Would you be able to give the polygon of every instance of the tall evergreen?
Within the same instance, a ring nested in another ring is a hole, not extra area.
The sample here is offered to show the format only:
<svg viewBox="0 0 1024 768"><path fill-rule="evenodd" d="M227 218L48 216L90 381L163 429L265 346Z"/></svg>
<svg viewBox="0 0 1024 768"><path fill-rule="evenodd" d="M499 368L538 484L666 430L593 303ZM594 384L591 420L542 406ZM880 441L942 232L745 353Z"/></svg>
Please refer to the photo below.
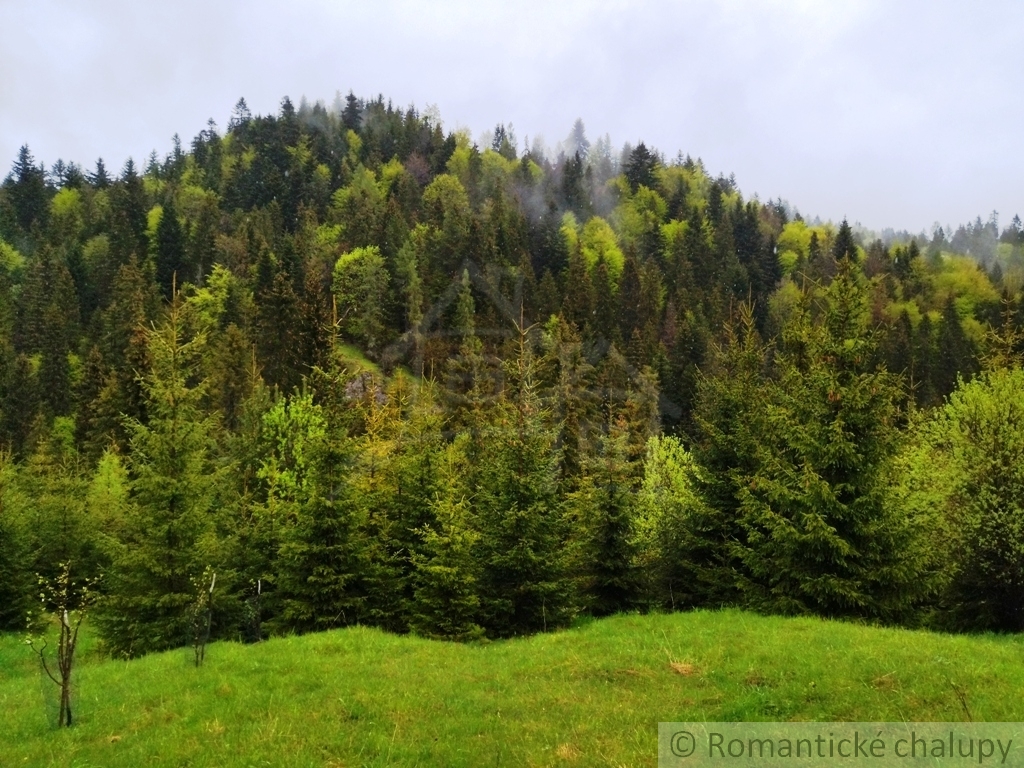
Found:
<svg viewBox="0 0 1024 768"><path fill-rule="evenodd" d="M472 505L477 512L481 536L478 549L481 560L481 614L488 633L498 636L518 635L562 626L572 617L576 600L567 569L565 545L567 536L565 511L557 487L557 456L554 433L550 430L539 396L535 374L535 364L525 328L520 333L515 358L508 363L508 388L494 408L478 477L478 486Z"/></svg>
<svg viewBox="0 0 1024 768"><path fill-rule="evenodd" d="M640 582L636 567L635 535L636 495L638 484L637 463L630 457L629 432L625 418L619 417L612 420L600 438L597 453L587 463L586 482L579 496L586 508L583 514L592 531L590 558L592 562L589 587L591 611L597 615L608 615L635 607L639 598Z"/></svg>
<svg viewBox="0 0 1024 768"><path fill-rule="evenodd" d="M166 300L171 300L174 283L180 287L185 281L193 279L187 268L185 260L185 241L175 205L173 194L169 194L163 208L159 223L156 230L155 255L155 272L156 280Z"/></svg>
<svg viewBox="0 0 1024 768"><path fill-rule="evenodd" d="M190 633L189 609L195 594L194 582L209 566L219 573L221 584L229 584L225 546L221 539L214 500L220 477L214 466L217 419L203 411L206 382L196 380L205 339L202 334L187 338L179 299L174 301L163 323L145 333L152 369L143 381L148 422L130 422L131 510L110 550L111 564L107 577L107 595L98 619L104 639L114 653L129 656L186 644Z"/></svg>
<svg viewBox="0 0 1024 768"><path fill-rule="evenodd" d="M322 436L310 445L308 492L298 507L293 525L286 531L279 555L280 566L279 587L283 626L300 631L322 630L356 623L365 616L366 541L363 514L352 484L356 447L348 436L344 380L335 369L316 377L323 403L326 427Z"/></svg>
<svg viewBox="0 0 1024 768"><path fill-rule="evenodd" d="M977 355L973 342L969 339L964 331L961 319L952 295L944 305L938 333L934 374L937 393L941 398L947 396L956 388L958 377L968 380L978 370Z"/></svg>
<svg viewBox="0 0 1024 768"><path fill-rule="evenodd" d="M754 464L749 471L733 474L745 539L739 557L750 574L743 591L749 604L782 612L811 612L832 616L867 616L897 618L920 596L918 574L914 569L916 543L907 521L886 504L888 462L897 445L901 383L895 375L872 369L874 338L869 330L866 294L850 261L844 258L824 297L823 314L817 323L801 312L785 330L783 352L777 357L778 377L768 385L769 406L753 413Z"/></svg>

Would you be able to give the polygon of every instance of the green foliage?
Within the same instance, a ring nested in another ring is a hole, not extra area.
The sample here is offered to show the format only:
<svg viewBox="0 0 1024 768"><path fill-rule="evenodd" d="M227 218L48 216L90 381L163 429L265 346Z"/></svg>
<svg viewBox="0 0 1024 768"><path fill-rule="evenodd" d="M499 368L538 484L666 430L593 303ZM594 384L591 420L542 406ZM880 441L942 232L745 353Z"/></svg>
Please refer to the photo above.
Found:
<svg viewBox="0 0 1024 768"><path fill-rule="evenodd" d="M0 193L0 444L8 464L0 529L3 622L15 622L21 585L70 556L86 572L108 571L109 602L99 619L110 648L128 654L185 643L194 580L209 567L219 574L212 629L217 636L323 628L354 622L462 639L523 633L565 624L576 612L739 603L770 609L923 621L975 603L949 585L941 606L904 610L954 573L937 565L953 517L926 514L954 492L923 470L953 461L907 424L906 402L930 409L978 370L1008 368L1021 358L1021 236L1018 222L1000 236L993 220L934 237L923 259L915 241L875 242L863 253L848 222L809 225L780 202L745 201L732 178L711 178L700 160L679 156L669 165L643 143L615 162L607 136L591 144L579 122L557 164L518 148L512 127L500 124L481 151L465 130L444 133L438 116L350 95L330 108L283 100L279 115L253 116L241 100L224 136L210 123L185 149L179 138L163 164L154 154L141 177L130 160L115 180L98 161L95 174L58 162L49 178L24 147ZM516 335L531 319L544 323L543 354L534 362L529 334ZM889 323L879 345L871 329Z"/></svg>
<svg viewBox="0 0 1024 768"><path fill-rule="evenodd" d="M636 535L635 528L637 513L637 469L630 455L629 431L624 418L618 417L609 424L606 432L599 437L597 455L588 458L582 487L577 493L577 502L584 506L580 516L591 531L587 561L591 563L588 593L591 611L596 615L608 615L629 610L637 605L640 591L640 578L637 569Z"/></svg>
<svg viewBox="0 0 1024 768"><path fill-rule="evenodd" d="M653 436L648 440L643 465L643 475L637 494L635 519L632 533L636 567L641 576L645 599L651 603L673 609L677 607L677 595L682 599L693 585L687 582L692 575L689 571L689 554L696 549L696 540L702 533L695 523L707 516L706 510L700 510L701 501L697 493L698 468L692 455L678 438L667 436Z"/></svg>
<svg viewBox="0 0 1024 768"><path fill-rule="evenodd" d="M557 455L554 432L549 428L537 391L532 353L522 332L515 360L508 365L509 387L494 408L484 439L483 454L475 473L476 491L473 501L480 527L481 589L481 611L485 628L493 635L505 636L534 632L567 624L575 609L575 597L567 569L567 516L557 488Z"/></svg>
<svg viewBox="0 0 1024 768"><path fill-rule="evenodd" d="M481 609L479 593L480 564L475 557L480 536L474 523L474 516L463 490L463 474L466 470L463 440L450 444L441 460L441 487L432 506L433 523L416 530L422 538L421 551L413 555L415 593L409 626L415 633L428 638L468 641L480 639L484 631L478 624Z"/></svg>
<svg viewBox="0 0 1024 768"><path fill-rule="evenodd" d="M25 500L19 497L17 485L18 470L9 452L0 450L0 631L15 631L24 628L25 616L30 604L30 595L34 584L31 578L31 555L25 531L26 521L21 514Z"/></svg>
<svg viewBox="0 0 1024 768"><path fill-rule="evenodd" d="M340 324L346 337L357 342L366 349L371 358L378 357L385 341L387 332L385 321L389 309L388 305L390 276L379 250L375 245L365 248L359 248L340 257L334 267L333 290L336 297Z"/></svg>
<svg viewBox="0 0 1024 768"><path fill-rule="evenodd" d="M947 563L949 584L942 607L945 621L957 627L1019 631L1024 627L1024 602L1020 586L1024 578L1024 371L1016 368L989 371L957 389L925 428L922 458L912 469L913 488L941 513L939 529L945 537L941 551Z"/></svg>
<svg viewBox="0 0 1024 768"><path fill-rule="evenodd" d="M278 555L279 562L278 591L282 606L282 623L287 628L302 631L320 630L355 623L362 618L365 608L365 594L362 583L366 570L365 554L366 546L362 510L353 488L354 445L345 430L343 409L345 405L340 390L344 380L336 373L324 374L321 397L325 399L323 437L310 443L309 467L305 495L296 506L293 523L285 529Z"/></svg>
<svg viewBox="0 0 1024 768"><path fill-rule="evenodd" d="M107 595L98 618L105 642L113 653L129 656L184 645L189 641L188 609L193 597L192 579L226 559L225 545L220 535L215 499L220 476L213 465L216 419L201 410L205 384L194 380L205 341L204 335L185 338L179 300L174 301L164 322L145 334L153 368L144 381L148 422L131 422L131 508L110 547L111 564L106 584Z"/></svg>
<svg viewBox="0 0 1024 768"><path fill-rule="evenodd" d="M771 383L765 410L751 415L756 419L754 470L735 479L745 540L739 556L750 576L743 589L750 604L781 611L896 618L919 598L912 533L903 515L884 504L889 462L896 448L900 381L892 374L871 370L872 339L868 331L866 297L848 260L842 260L837 275L825 293L822 320L814 325L805 315L784 331L785 351L777 357L778 378Z"/></svg>

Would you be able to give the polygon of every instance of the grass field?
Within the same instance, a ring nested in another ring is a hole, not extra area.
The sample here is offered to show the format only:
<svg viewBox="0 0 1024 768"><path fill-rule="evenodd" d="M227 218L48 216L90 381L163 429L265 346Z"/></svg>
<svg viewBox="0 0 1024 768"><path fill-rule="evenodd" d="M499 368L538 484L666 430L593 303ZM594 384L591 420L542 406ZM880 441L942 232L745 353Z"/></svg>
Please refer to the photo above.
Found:
<svg viewBox="0 0 1024 768"><path fill-rule="evenodd" d="M881 721L1024 720L1024 644L1019 637L953 636L804 619L762 617L734 610L667 615L613 617L554 634L474 646L439 643L362 628L274 640L252 646L220 642L209 647L204 668L191 667L191 648L126 662L100 658L90 637L82 643L73 729L56 730L56 686L41 678L37 662L15 636L0 637L0 766L412 766L655 765L658 721L812 720Z"/></svg>

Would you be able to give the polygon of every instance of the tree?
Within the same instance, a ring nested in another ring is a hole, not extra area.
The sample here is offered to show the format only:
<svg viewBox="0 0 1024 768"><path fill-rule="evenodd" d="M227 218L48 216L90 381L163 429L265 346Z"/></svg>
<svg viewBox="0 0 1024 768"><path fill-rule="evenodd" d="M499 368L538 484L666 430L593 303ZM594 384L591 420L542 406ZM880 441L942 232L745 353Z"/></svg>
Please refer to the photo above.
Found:
<svg viewBox="0 0 1024 768"><path fill-rule="evenodd" d="M61 573L54 581L42 580L42 590L43 611L54 610L59 625L56 663L59 678L54 674L46 660L46 642L39 648L35 647L35 638L29 638L29 644L38 655L44 672L61 690L58 720L58 727L70 727L72 723L71 696L74 661L80 627L86 616L92 600L88 582L83 586L76 587L71 578L71 562L61 564Z"/></svg>
<svg viewBox="0 0 1024 768"><path fill-rule="evenodd" d="M628 610L636 605L639 597L640 583L637 571L634 529L638 468L630 455L629 432L625 419L619 416L609 423L607 431L600 436L598 453L587 462L586 482L579 496L586 509L583 514L592 531L590 577L591 611L598 615L607 615Z"/></svg>
<svg viewBox="0 0 1024 768"><path fill-rule="evenodd" d="M164 206L156 231L155 254L156 280L166 300L171 300L175 282L179 286L191 277L185 261L185 241L174 203L174 196L170 193Z"/></svg>
<svg viewBox="0 0 1024 768"><path fill-rule="evenodd" d="M325 428L321 437L310 445L308 489L297 509L294 524L286 530L279 554L279 591L282 604L282 621L286 627L301 631L321 630L357 623L365 613L366 596L363 582L366 570L365 522L352 485L356 447L347 434L344 380L338 371L333 370L318 377L323 407Z"/></svg>
<svg viewBox="0 0 1024 768"><path fill-rule="evenodd" d="M674 604L684 606L701 605L718 606L740 602L740 589L747 575L741 557L746 540L737 489L743 478L752 475L758 467L756 414L766 408L766 391L763 383L770 351L758 334L751 305L744 302L726 326L720 343L710 345L707 363L697 373L697 392L694 413L694 456L698 469L694 474L698 502L681 525L677 546L672 549L669 572L675 575Z"/></svg>
<svg viewBox="0 0 1024 768"><path fill-rule="evenodd" d="M939 328L934 372L937 394L941 397L949 395L955 389L959 377L969 379L977 370L977 357L974 345L966 335L953 297L951 295L945 303Z"/></svg>
<svg viewBox="0 0 1024 768"><path fill-rule="evenodd" d="M655 172L660 164L656 155L651 152L641 141L630 153L624 169L626 180L634 194L641 185L653 190L657 183Z"/></svg>
<svg viewBox="0 0 1024 768"><path fill-rule="evenodd" d="M480 593L482 621L490 634L500 636L520 635L563 625L573 616L575 597L566 567L566 516L557 488L557 456L554 433L547 426L535 379L534 364L526 329L521 329L515 358L507 364L508 387L495 407L485 438L484 453L476 474L477 491L473 503L478 515L481 536L478 550L481 561Z"/></svg>
<svg viewBox="0 0 1024 768"><path fill-rule="evenodd" d="M438 490L433 506L434 524L415 529L422 538L421 550L412 556L414 592L410 620L411 630L425 637L466 642L482 638L483 630L478 623L480 614L480 598L478 592L480 565L475 555L480 538L468 500L464 493L464 458L461 445L458 441L447 448L442 459L442 488Z"/></svg>
<svg viewBox="0 0 1024 768"><path fill-rule="evenodd" d="M202 333L187 339L179 299L175 298L163 323L145 332L152 368L143 381L148 422L130 421L131 509L118 539L113 543L107 591L98 619L103 637L115 653L129 656L186 645L190 638L189 608L194 598L193 579L199 578L207 567L225 559L224 543L220 540L214 501L219 475L213 464L217 419L202 410L207 382L197 379L205 338Z"/></svg>
<svg viewBox="0 0 1024 768"><path fill-rule="evenodd" d="M390 275L378 248L371 246L366 248L358 248L339 257L334 269L333 290L338 302L339 321L344 333L348 338L361 344L372 358L378 357L383 348L387 331L385 320L388 315L388 307Z"/></svg>
<svg viewBox="0 0 1024 768"><path fill-rule="evenodd" d="M896 375L872 369L874 338L868 329L867 296L849 259L842 259L835 279L825 292L821 321L814 323L801 312L784 331L782 353L776 358L777 376L767 385L768 403L750 415L754 421L753 467L732 475L745 537L738 554L749 575L743 587L747 603L774 611L896 618L921 596L913 532L907 520L885 504L889 462L897 446L901 381Z"/></svg>
<svg viewBox="0 0 1024 768"><path fill-rule="evenodd" d="M360 129L362 118L363 104L350 90L345 99L346 104L341 116L343 126L348 130L358 133Z"/></svg>
<svg viewBox="0 0 1024 768"><path fill-rule="evenodd" d="M838 262L845 258L849 259L852 263L857 261L857 249L852 230L845 217L834 240L832 250L832 256Z"/></svg>
<svg viewBox="0 0 1024 768"><path fill-rule="evenodd" d="M958 628L1018 632L1024 628L1024 419L1024 372L1019 368L988 370L955 390L924 430L924 461L916 466L915 484L927 497L931 506L940 510L941 551L949 581L941 603L943 622Z"/></svg>
<svg viewBox="0 0 1024 768"><path fill-rule="evenodd" d="M17 480L18 469L9 450L0 448L0 631L15 631L24 628L24 620L33 586L31 575L30 555L23 531L23 521L19 512Z"/></svg>

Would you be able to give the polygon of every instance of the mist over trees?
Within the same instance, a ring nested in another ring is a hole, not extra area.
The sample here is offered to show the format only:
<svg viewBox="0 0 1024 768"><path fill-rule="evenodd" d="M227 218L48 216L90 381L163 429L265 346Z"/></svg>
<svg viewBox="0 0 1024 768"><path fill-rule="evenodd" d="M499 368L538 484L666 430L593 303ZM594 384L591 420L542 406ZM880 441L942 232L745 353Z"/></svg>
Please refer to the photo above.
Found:
<svg viewBox="0 0 1024 768"><path fill-rule="evenodd" d="M566 626L578 615L723 605L965 629L1021 629L1021 519L1020 363L1024 352L1024 231L1017 216L1001 231L997 214L926 239L805 220L785 202L745 199L733 177L712 176L698 159L664 156L641 141L618 152L577 121L555 157L521 146L512 125L498 125L483 147L429 115L349 94L332 105L283 102L277 115L253 115L240 99L224 132L212 121L186 146L175 136L170 153L116 170L59 160L48 169L23 146L0 189L0 630L21 629L39 576L53 580L64 562L99 592L93 614L109 652L128 656L189 644L193 611L215 571L212 635L247 639L361 623L455 641L518 635Z"/></svg>

